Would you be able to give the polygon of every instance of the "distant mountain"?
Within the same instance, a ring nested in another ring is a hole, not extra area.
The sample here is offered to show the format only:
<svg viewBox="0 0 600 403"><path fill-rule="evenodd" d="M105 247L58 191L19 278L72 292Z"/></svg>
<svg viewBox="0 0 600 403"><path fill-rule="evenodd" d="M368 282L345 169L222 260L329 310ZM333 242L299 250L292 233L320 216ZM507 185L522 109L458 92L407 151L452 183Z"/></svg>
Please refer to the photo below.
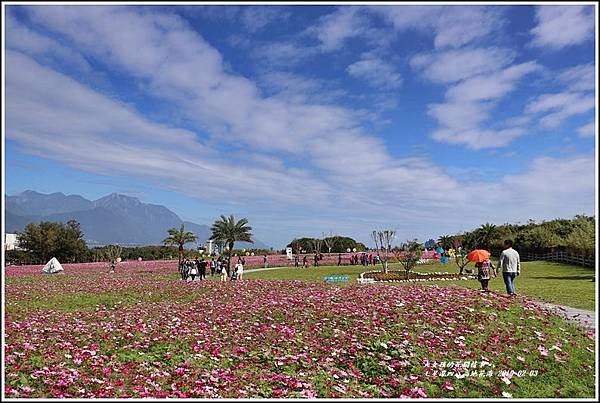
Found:
<svg viewBox="0 0 600 403"><path fill-rule="evenodd" d="M79 195L65 195L61 193L44 194L29 190L14 196L5 196L6 206L6 232L20 232L28 223L44 221L65 222L74 219L80 223L86 240L90 246L108 244L159 245L167 235L168 228L179 227L183 224L198 237L199 243L205 242L210 236L210 226L184 221L176 214L163 206L143 203L137 198L114 193L91 202ZM256 240L252 247L259 248L269 248L263 242ZM236 247L250 247L247 243L240 242Z"/></svg>

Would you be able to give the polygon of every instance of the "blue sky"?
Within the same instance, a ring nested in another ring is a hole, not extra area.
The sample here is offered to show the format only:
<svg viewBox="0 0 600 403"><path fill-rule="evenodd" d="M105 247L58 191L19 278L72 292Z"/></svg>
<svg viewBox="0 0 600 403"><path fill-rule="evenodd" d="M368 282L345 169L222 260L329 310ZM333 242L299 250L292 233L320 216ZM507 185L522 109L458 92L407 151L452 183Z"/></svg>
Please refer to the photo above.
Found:
<svg viewBox="0 0 600 403"><path fill-rule="evenodd" d="M333 231L368 243L372 229L396 228L399 242L412 237L423 239L470 229L485 223L521 222L595 213L595 11L594 6L423 6L189 6L6 6L6 194L15 194L27 189L82 195L93 200L114 191L135 196L145 202L165 205L187 220L210 224L220 213L248 217L258 239L279 248L297 236L316 236Z"/></svg>

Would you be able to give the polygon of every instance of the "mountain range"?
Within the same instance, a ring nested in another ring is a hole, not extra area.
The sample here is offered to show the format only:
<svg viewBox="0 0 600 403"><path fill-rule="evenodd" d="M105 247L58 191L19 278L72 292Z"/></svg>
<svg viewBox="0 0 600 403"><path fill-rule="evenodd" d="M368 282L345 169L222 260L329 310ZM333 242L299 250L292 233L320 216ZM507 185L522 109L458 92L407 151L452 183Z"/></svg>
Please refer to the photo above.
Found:
<svg viewBox="0 0 600 403"><path fill-rule="evenodd" d="M86 199L79 195L66 195L60 192L48 194L27 190L17 195L5 197L5 229L7 233L22 232L28 223L37 223L43 221L66 222L72 219L80 223L86 242L91 246L111 244L132 245L158 245L168 236L167 230L174 227L179 228L183 223L186 229L194 233L198 238L199 244L204 243L210 236L210 226L182 220L179 216L164 206L144 203L134 197L114 193L93 201ZM235 246L242 248L269 248L264 243L255 239L254 245L238 241Z"/></svg>

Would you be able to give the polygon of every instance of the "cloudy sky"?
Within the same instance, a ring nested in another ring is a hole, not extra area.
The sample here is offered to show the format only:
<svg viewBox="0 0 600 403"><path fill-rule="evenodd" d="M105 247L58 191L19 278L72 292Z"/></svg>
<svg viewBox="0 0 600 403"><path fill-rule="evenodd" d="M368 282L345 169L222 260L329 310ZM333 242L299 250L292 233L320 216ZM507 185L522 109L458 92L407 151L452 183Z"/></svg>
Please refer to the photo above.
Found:
<svg viewBox="0 0 600 403"><path fill-rule="evenodd" d="M485 223L521 222L595 213L595 11L593 6L270 6L29 6L7 6L5 30L6 194L15 194L27 189L82 195L93 200L114 191L135 196L148 203L163 204L187 220L210 224L220 213L249 217L257 239L280 248L296 236L320 236L324 231L348 235L368 243L372 229L396 228L400 239L426 239L470 229Z"/></svg>

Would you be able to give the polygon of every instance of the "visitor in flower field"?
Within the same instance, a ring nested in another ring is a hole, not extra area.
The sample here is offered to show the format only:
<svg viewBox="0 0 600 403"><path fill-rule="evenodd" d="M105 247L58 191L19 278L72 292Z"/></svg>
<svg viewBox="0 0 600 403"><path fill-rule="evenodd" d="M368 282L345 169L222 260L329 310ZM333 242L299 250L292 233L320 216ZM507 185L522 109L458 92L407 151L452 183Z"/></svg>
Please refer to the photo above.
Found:
<svg viewBox="0 0 600 403"><path fill-rule="evenodd" d="M295 255L294 260L295 267L299 267L299 259L298 255Z"/></svg>
<svg viewBox="0 0 600 403"><path fill-rule="evenodd" d="M243 277L244 267L242 263L241 263L237 265L236 274L236 279L238 280L242 280Z"/></svg>
<svg viewBox="0 0 600 403"><path fill-rule="evenodd" d="M208 272L211 268L211 261L207 259L204 263L203 261L202 263L201 280L205 280Z"/></svg>
<svg viewBox="0 0 600 403"><path fill-rule="evenodd" d="M216 267L216 263L214 257L212 257L210 263L210 267L211 277L215 275Z"/></svg>
<svg viewBox="0 0 600 403"><path fill-rule="evenodd" d="M318 267L319 263L318 265L318 254L315 253L314 258L314 267Z"/></svg>
<svg viewBox="0 0 600 403"><path fill-rule="evenodd" d="M227 272L226 265L222 264L220 272L221 276L220 277L220 281L225 282L223 281L227 281L227 276L228 276Z"/></svg>
<svg viewBox="0 0 600 403"><path fill-rule="evenodd" d="M306 254L303 258L303 268L307 268L308 266L308 260Z"/></svg>
<svg viewBox="0 0 600 403"><path fill-rule="evenodd" d="M191 277L192 281L196 280L195 279L195 277L198 273L198 269L196 264L194 264L194 262L187 261L186 264L188 265L189 269L189 274ZM186 277L187 279L187 276Z"/></svg>
<svg viewBox="0 0 600 403"><path fill-rule="evenodd" d="M269 267L268 266L267 255L265 254L263 259L264 267L265 268Z"/></svg>
<svg viewBox="0 0 600 403"><path fill-rule="evenodd" d="M338 266L341 266L342 260L342 256L340 252L338 255Z"/></svg>
<svg viewBox="0 0 600 403"><path fill-rule="evenodd" d="M515 288L515 284L514 284L516 277L520 275L520 258L519 253L512 248L513 244L512 240L504 240L504 249L499 258L498 268L502 268L503 277L507 292L510 296L516 296Z"/></svg>
<svg viewBox="0 0 600 403"><path fill-rule="evenodd" d="M374 264L373 263L373 255L371 254L369 254L368 263L370 265Z"/></svg>
<svg viewBox="0 0 600 403"><path fill-rule="evenodd" d="M485 292L489 292L488 284L491 278L496 276L496 272L495 268L489 259L484 260L486 261L478 262L474 265L478 270L478 279L482 285L482 289L481 291Z"/></svg>

